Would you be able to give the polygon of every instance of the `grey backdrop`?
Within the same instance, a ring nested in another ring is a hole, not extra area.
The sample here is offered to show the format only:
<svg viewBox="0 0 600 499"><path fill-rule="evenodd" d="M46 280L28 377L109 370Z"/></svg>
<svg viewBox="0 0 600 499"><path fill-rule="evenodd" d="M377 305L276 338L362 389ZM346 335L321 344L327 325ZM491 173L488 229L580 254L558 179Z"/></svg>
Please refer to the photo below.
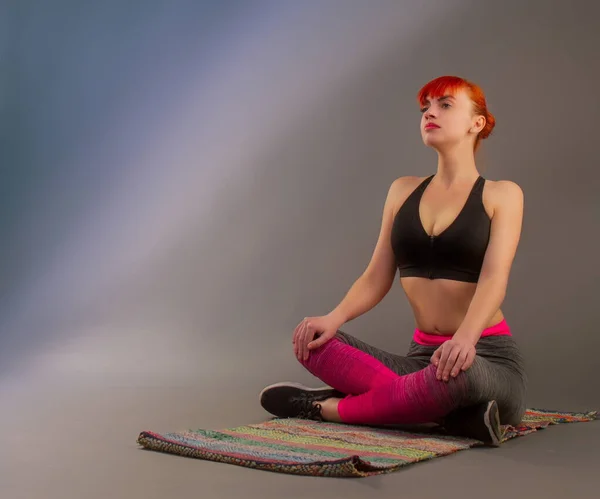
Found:
<svg viewBox="0 0 600 499"><path fill-rule="evenodd" d="M525 190L525 225L503 309L526 356L531 383L529 406L586 411L600 406L597 384L599 271L597 124L599 120L598 5L583 1L333 1L91 2L56 0L51 4L25 0L0 4L2 180L0 184L0 397L2 408L0 472L3 497L166 497L194 490L199 472L208 497L266 496L265 482L284 496L292 485L297 498L321 493L324 483L138 452L134 441L139 431L246 424L266 418L255 396L265 384L285 379L316 383L296 362L291 347L292 330L303 316L328 313L366 266L376 242L385 195L392 180L401 175L426 175L435 172L436 155L421 144L416 92L426 81L446 73L464 76L483 86L498 126L477 160L486 178L515 180ZM397 494L399 484L419 498L436 492L427 472L444 473L448 491L496 463L471 454L424 465L404 474L346 485L328 484L330 495ZM536 478L554 476L534 490L549 497L582 487L596 477L587 458L560 476L565 464L548 458L553 450L523 439L501 454L532 488ZM344 329L379 347L403 353L415 325L398 283L377 308L346 325ZM599 438L596 429L574 427L560 444L579 456L581 442ZM522 492L508 483L500 494Z"/></svg>

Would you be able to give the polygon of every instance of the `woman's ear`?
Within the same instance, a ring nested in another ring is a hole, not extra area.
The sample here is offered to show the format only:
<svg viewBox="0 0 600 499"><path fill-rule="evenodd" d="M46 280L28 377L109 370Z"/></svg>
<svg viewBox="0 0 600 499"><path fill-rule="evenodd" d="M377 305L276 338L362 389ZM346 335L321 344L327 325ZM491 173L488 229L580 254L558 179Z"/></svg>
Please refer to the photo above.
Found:
<svg viewBox="0 0 600 499"><path fill-rule="evenodd" d="M471 133L477 134L481 132L485 126L486 122L485 116L481 115L479 116L478 116L470 130Z"/></svg>

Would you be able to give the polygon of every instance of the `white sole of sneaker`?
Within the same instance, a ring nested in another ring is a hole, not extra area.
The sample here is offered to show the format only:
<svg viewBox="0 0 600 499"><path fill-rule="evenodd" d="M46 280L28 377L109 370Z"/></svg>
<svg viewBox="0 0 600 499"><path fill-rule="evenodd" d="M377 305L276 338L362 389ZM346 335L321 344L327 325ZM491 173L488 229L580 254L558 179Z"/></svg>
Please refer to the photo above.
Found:
<svg viewBox="0 0 600 499"><path fill-rule="evenodd" d="M490 401L487 409L484 416L484 420L485 424L489 431L490 435L492 438L492 446L500 446L501 435L499 435L493 430L500 427L499 414L496 401ZM493 421L489 418L492 417Z"/></svg>

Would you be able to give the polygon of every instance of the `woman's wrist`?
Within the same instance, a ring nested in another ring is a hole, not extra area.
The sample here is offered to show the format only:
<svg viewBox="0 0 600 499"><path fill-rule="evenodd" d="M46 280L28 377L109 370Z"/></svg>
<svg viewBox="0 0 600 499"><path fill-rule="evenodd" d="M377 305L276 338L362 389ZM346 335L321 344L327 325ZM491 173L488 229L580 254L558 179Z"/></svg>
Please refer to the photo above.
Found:
<svg viewBox="0 0 600 499"><path fill-rule="evenodd" d="M458 340L465 340L472 344L474 347L479 340L480 334L472 331L462 330L458 329L454 335L454 338Z"/></svg>
<svg viewBox="0 0 600 499"><path fill-rule="evenodd" d="M347 322L347 318L345 316L342 311L336 308L328 314L326 315L331 319L337 324L338 324L338 328L340 327Z"/></svg>

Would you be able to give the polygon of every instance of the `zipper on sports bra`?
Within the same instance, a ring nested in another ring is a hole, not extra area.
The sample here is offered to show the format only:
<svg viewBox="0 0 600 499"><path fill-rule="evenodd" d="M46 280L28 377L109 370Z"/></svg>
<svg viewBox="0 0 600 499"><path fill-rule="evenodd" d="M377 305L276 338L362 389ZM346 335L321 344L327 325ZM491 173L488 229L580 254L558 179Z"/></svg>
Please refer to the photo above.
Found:
<svg viewBox="0 0 600 499"><path fill-rule="evenodd" d="M430 235L430 258L429 275L429 279L433 279L433 246L435 237L434 235Z"/></svg>

